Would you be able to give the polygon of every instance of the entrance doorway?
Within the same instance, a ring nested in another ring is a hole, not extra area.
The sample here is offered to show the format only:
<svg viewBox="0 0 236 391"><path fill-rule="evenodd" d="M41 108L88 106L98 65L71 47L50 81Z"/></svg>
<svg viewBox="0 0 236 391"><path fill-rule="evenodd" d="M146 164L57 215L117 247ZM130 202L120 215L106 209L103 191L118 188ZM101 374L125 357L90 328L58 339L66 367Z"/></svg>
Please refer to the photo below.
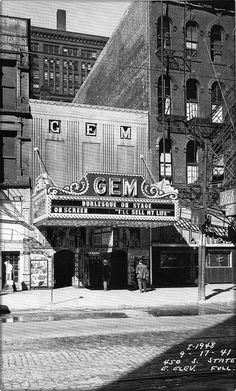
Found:
<svg viewBox="0 0 236 391"><path fill-rule="evenodd" d="M127 253L121 250L117 250L117 251L111 253L111 275L110 288L113 289L123 289L127 287Z"/></svg>
<svg viewBox="0 0 236 391"><path fill-rule="evenodd" d="M89 255L89 274L90 288L93 289L102 289L102 263L100 259L99 255Z"/></svg>
<svg viewBox="0 0 236 391"><path fill-rule="evenodd" d="M73 285L72 284L72 278L74 274L74 253L68 250L61 250L54 254L54 288L59 288L69 286Z"/></svg>

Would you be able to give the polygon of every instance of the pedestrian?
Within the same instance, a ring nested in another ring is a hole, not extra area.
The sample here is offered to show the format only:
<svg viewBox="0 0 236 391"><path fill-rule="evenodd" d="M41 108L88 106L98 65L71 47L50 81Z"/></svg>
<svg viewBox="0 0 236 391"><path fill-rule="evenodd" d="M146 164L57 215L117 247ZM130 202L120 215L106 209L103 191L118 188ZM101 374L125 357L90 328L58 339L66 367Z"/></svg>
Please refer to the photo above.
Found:
<svg viewBox="0 0 236 391"><path fill-rule="evenodd" d="M137 266L136 267L136 278L137 276L138 285L140 293L142 293L142 291L146 292L146 290L148 275L149 275L148 272L147 266L144 264L143 264L142 260L139 260L139 262Z"/></svg>
<svg viewBox="0 0 236 391"><path fill-rule="evenodd" d="M103 260L102 271L103 287L104 291L107 291L109 285L110 275L110 268L107 260L105 259Z"/></svg>

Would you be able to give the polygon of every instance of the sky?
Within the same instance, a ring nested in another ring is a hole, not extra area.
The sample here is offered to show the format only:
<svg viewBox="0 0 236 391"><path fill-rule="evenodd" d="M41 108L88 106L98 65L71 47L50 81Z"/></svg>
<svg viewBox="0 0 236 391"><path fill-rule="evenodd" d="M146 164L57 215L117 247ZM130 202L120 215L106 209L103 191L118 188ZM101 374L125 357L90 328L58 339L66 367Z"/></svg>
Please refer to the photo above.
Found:
<svg viewBox="0 0 236 391"><path fill-rule="evenodd" d="M35 26L56 29L56 13L57 9L61 9L66 10L67 31L105 36L109 37L117 26L123 14L130 4L130 0L125 0L121 1L117 0L50 0L1 0L0 5L1 9L0 13L3 15L13 16L31 19L31 25Z"/></svg>

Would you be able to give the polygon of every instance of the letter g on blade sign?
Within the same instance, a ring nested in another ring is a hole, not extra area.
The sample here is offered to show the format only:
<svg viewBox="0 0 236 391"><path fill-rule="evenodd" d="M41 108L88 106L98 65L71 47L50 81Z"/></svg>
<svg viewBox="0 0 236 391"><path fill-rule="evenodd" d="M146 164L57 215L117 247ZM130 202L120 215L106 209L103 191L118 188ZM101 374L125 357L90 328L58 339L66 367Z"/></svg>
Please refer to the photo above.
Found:
<svg viewBox="0 0 236 391"><path fill-rule="evenodd" d="M60 134L61 130L61 121L59 120L49 120L49 133L53 133Z"/></svg>

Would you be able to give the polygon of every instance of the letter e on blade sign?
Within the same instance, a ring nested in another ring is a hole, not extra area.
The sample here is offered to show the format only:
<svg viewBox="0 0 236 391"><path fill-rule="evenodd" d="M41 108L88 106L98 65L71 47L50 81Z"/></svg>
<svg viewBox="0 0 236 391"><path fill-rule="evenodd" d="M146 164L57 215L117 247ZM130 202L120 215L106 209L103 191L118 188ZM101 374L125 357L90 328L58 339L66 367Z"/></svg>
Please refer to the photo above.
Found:
<svg viewBox="0 0 236 391"><path fill-rule="evenodd" d="M60 134L61 130L61 121L59 120L49 120L49 133L53 133Z"/></svg>
<svg viewBox="0 0 236 391"><path fill-rule="evenodd" d="M86 123L86 135L89 136L96 136L97 130L97 124L95 123Z"/></svg>
<svg viewBox="0 0 236 391"><path fill-rule="evenodd" d="M123 139L131 139L131 127L129 126L120 126L120 138Z"/></svg>

